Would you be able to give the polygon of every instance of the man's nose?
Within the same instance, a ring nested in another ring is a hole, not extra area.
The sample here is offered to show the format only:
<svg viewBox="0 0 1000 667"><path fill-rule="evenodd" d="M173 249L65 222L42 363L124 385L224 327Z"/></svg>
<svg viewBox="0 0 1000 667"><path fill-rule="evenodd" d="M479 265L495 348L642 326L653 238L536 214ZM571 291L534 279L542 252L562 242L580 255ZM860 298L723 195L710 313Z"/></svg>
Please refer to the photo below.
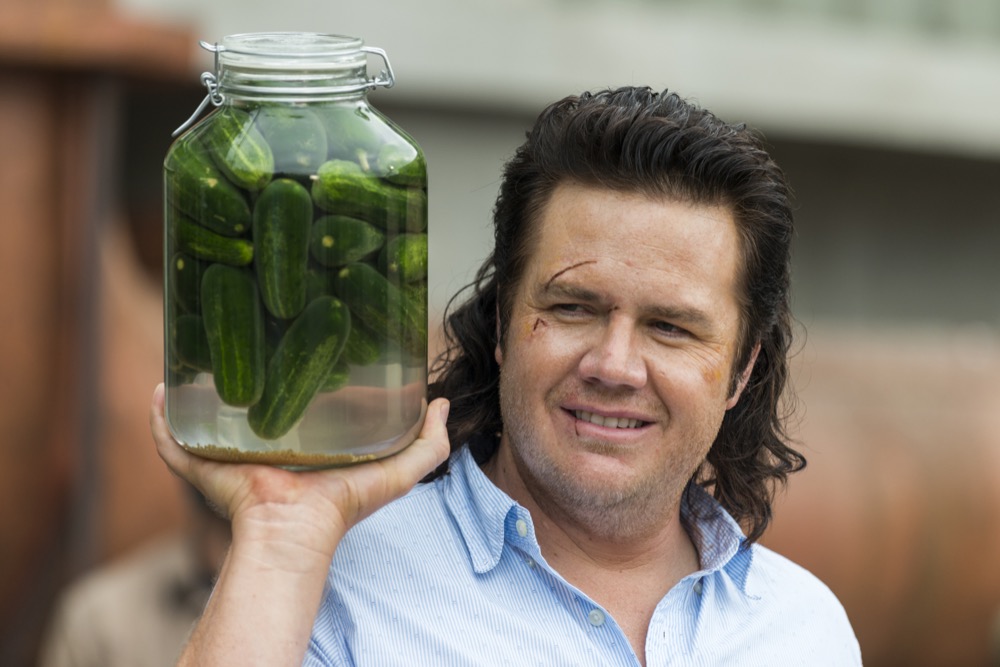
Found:
<svg viewBox="0 0 1000 667"><path fill-rule="evenodd" d="M629 318L612 315L608 317L607 322L581 360L579 370L585 380L602 383L608 386L638 388L644 386L647 380L647 368L639 348L639 338L633 321Z"/></svg>

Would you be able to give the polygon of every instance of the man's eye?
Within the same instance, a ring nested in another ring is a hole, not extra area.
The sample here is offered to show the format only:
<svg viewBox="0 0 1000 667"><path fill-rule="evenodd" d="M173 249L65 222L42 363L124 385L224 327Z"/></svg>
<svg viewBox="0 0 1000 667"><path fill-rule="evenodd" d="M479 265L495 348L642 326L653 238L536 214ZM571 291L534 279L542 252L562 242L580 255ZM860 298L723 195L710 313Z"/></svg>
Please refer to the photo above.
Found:
<svg viewBox="0 0 1000 667"><path fill-rule="evenodd" d="M558 313L570 315L575 315L584 314L586 311L585 307L580 304L567 303L563 304L557 304L552 308Z"/></svg>
<svg viewBox="0 0 1000 667"><path fill-rule="evenodd" d="M659 333L661 334L673 336L686 335L687 331L684 329L668 322L663 321L660 321L652 323L653 328Z"/></svg>

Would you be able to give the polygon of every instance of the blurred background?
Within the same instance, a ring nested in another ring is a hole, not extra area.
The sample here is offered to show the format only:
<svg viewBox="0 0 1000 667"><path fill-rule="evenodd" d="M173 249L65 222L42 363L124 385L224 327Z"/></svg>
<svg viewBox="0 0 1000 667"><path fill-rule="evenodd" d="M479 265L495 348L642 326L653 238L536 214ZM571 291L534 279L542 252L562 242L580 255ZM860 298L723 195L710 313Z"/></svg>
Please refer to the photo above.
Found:
<svg viewBox="0 0 1000 667"><path fill-rule="evenodd" d="M1000 2L993 0L443 0L337 3L302 0L252 4L227 0L4 0L0 13L0 313L0 665L31 665L74 625L113 666L112 652L83 621L53 621L73 585L97 568L120 568L177 535L202 535L190 497L155 456L146 413L153 387L162 378L161 163L175 130L206 94L197 77L213 64L196 43L243 31L304 30L354 35L388 51L398 82L370 99L425 147L430 179L432 326L452 293L465 284L491 244L490 217L501 168L542 106L571 92L627 84L672 89L729 119L759 127L795 187L798 221L794 269L797 330L793 378L800 402L795 431L810 464L778 497L775 521L764 542L820 575L841 599L856 629L867 666L970 666L1000 665L1000 68ZM141 637L126 615L101 630ZM81 602L83 619L101 616Z"/></svg>

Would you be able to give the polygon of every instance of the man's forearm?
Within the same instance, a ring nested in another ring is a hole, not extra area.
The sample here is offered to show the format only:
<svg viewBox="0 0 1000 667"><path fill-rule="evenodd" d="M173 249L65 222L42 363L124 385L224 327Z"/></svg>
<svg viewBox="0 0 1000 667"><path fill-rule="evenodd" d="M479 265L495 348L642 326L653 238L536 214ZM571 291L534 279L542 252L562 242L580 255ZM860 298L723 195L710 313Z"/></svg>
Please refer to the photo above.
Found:
<svg viewBox="0 0 1000 667"><path fill-rule="evenodd" d="M226 558L211 597L178 663L182 667L211 665L215 667L257 665L277 666L302 664L316 614L323 594L328 565L315 558L302 562L294 569L275 567L273 558L259 552L255 545L244 547L236 543Z"/></svg>
<svg viewBox="0 0 1000 667"><path fill-rule="evenodd" d="M171 437L164 415L164 391L162 383L154 392L150 413L151 431L159 453L171 470L200 490L232 521L232 544L209 602L178 664L218 667L228 665L301 665L335 549L352 525L404 494L446 459L450 450L446 426L449 402L438 398L430 404L419 438L394 456L345 468L300 473L256 465L219 463L190 454Z"/></svg>

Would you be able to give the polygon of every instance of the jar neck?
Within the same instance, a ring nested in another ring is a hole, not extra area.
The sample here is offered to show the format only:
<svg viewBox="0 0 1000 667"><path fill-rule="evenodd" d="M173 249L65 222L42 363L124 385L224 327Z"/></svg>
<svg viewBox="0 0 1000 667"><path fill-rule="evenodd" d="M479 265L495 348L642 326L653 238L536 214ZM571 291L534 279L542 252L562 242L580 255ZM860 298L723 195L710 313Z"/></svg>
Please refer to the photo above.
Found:
<svg viewBox="0 0 1000 667"><path fill-rule="evenodd" d="M247 101L317 101L339 99L363 98L372 85L367 76L367 56L361 39L340 36L309 33L255 33L226 37L216 48L219 92L229 99Z"/></svg>
<svg viewBox="0 0 1000 667"><path fill-rule="evenodd" d="M290 70L275 71L271 70L247 71L223 67L220 73L219 90L226 98L235 101L249 101L304 102L364 98L370 86L367 82L365 69L361 68L336 76L323 75L305 70L296 71Z"/></svg>

